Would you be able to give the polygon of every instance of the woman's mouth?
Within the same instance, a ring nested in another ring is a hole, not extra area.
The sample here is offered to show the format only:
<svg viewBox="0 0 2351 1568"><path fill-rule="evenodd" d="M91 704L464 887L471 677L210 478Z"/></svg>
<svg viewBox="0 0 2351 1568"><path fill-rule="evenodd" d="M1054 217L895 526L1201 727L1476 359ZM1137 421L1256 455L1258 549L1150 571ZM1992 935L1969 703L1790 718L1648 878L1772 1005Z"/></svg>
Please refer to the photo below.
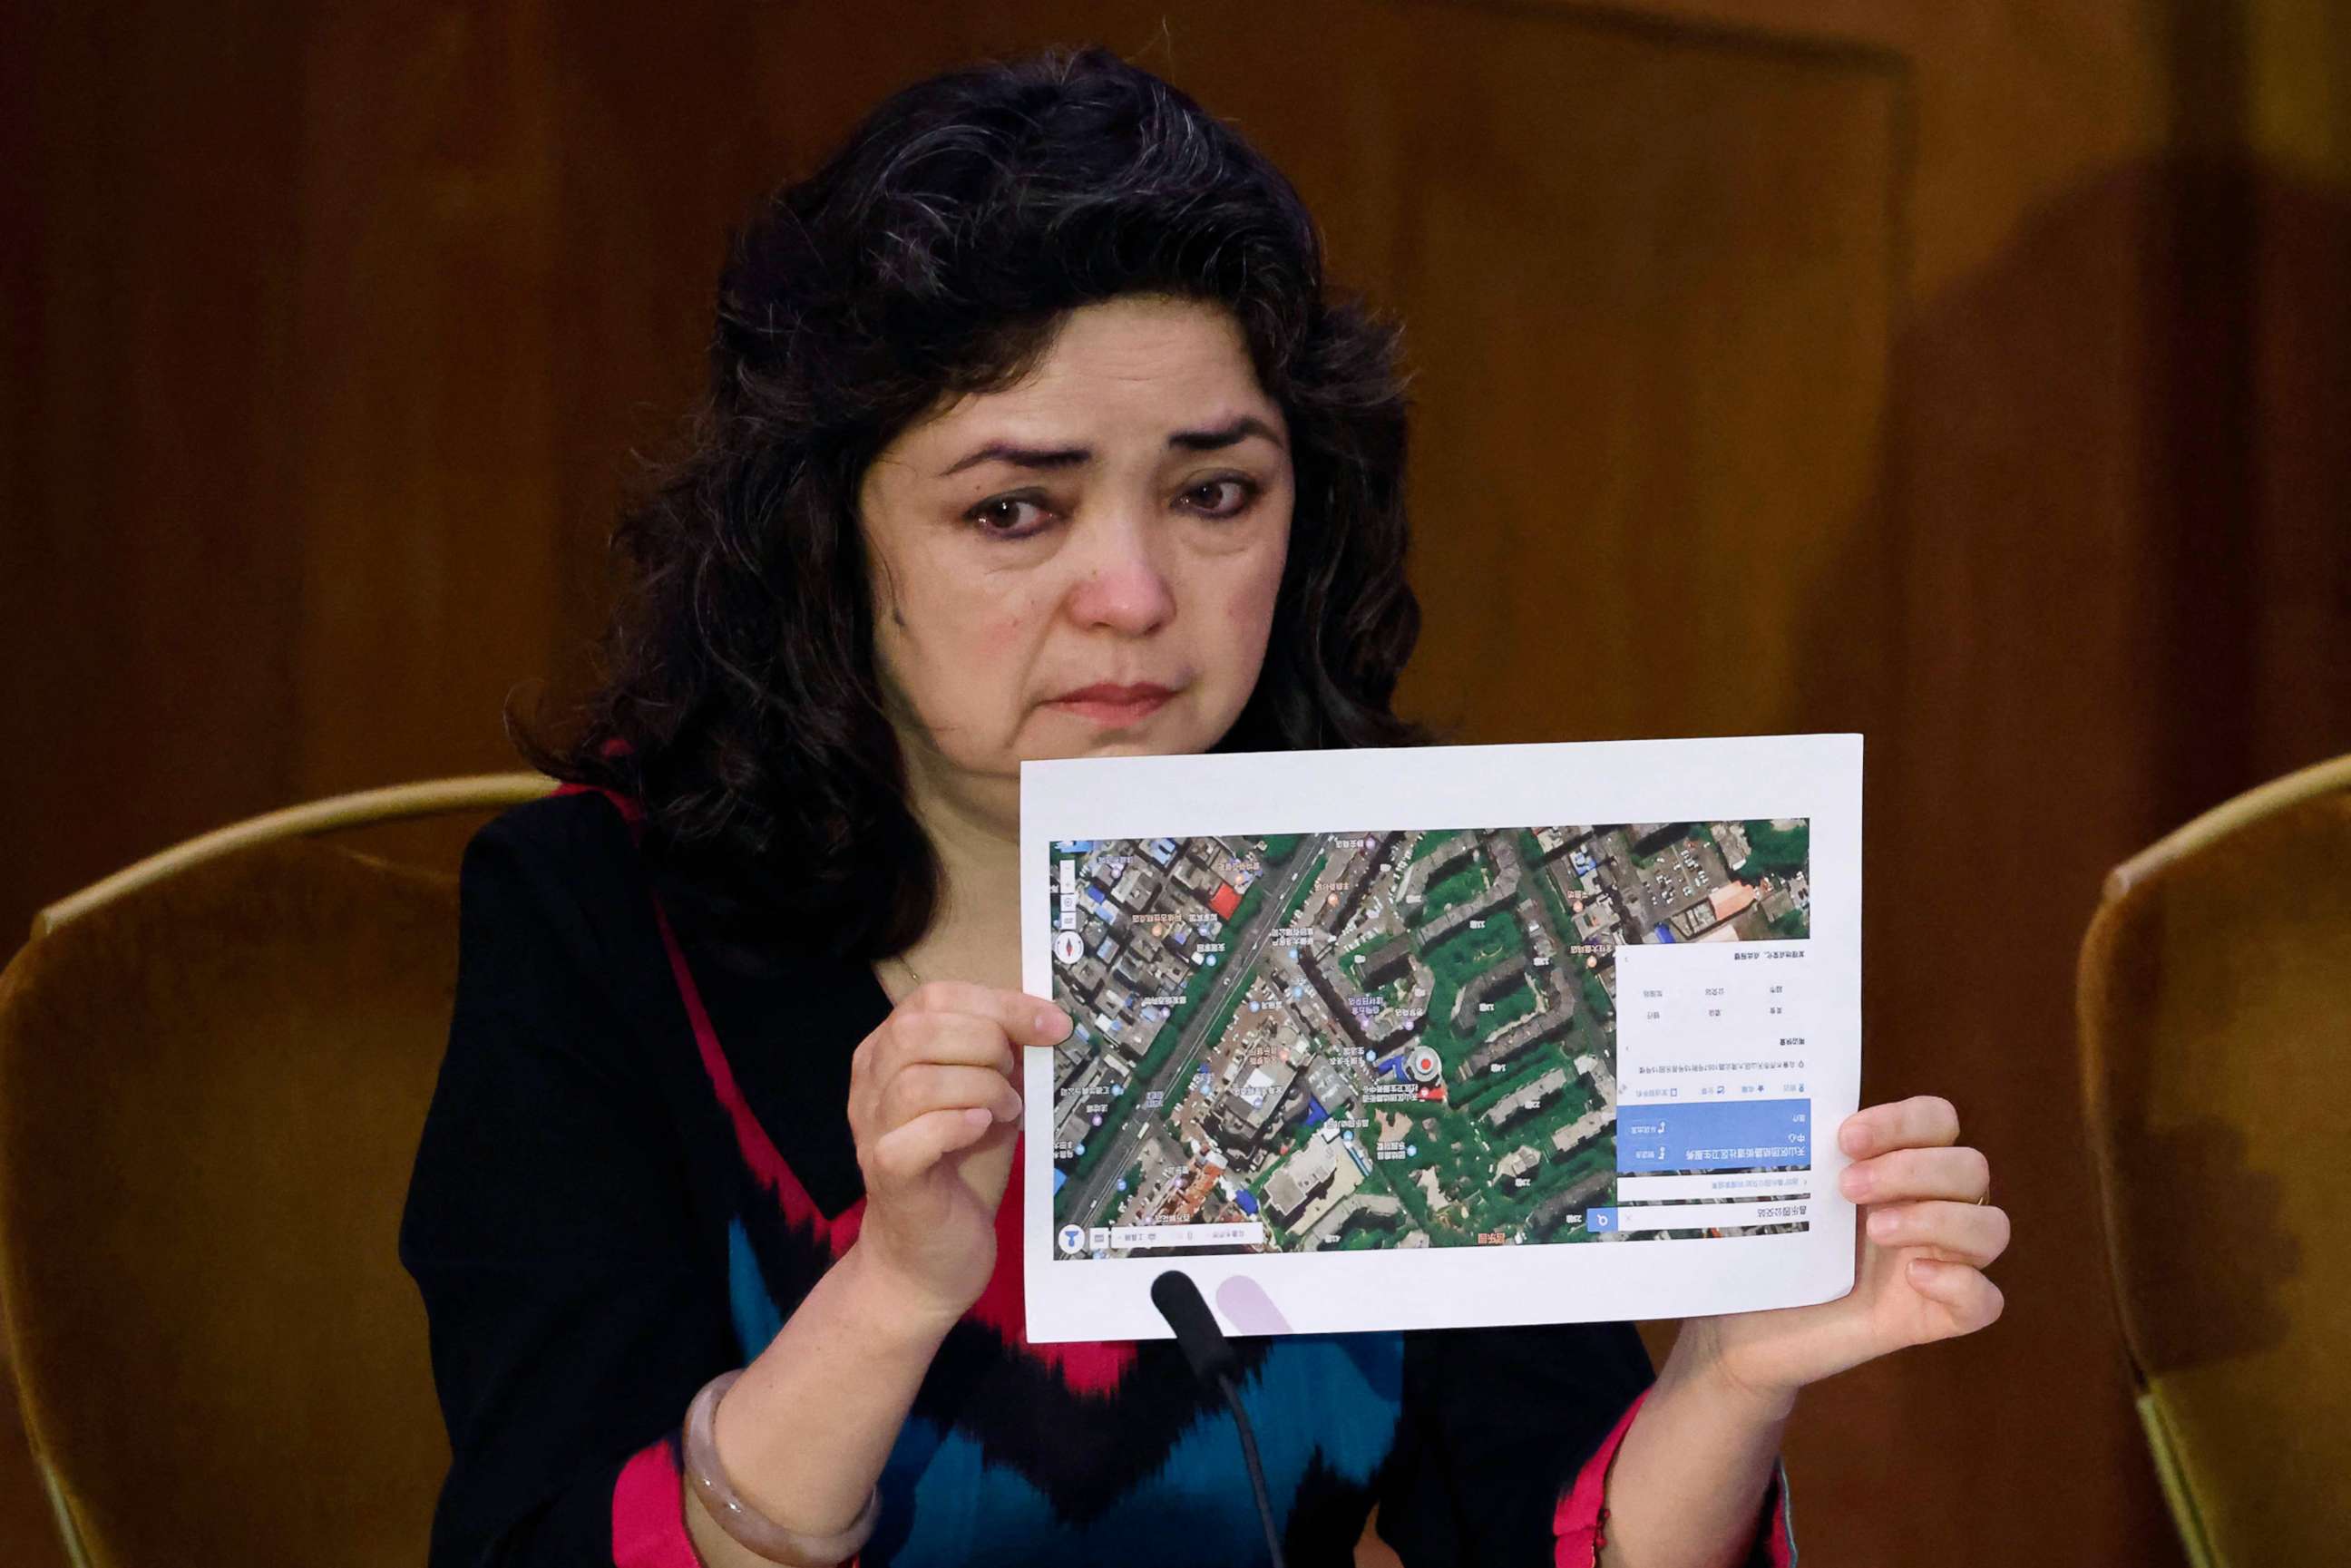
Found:
<svg viewBox="0 0 2351 1568"><path fill-rule="evenodd" d="M1139 722L1155 713L1176 694L1172 689L1153 684L1120 685L1098 684L1067 693L1050 701L1048 706L1108 727L1123 727Z"/></svg>

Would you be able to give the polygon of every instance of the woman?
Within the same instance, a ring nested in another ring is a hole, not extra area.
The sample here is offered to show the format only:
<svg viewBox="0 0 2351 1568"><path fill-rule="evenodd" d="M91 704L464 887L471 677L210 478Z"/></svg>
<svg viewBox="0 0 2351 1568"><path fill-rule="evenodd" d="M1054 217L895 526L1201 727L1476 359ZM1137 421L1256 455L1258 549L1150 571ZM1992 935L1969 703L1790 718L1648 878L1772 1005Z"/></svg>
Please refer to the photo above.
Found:
<svg viewBox="0 0 2351 1568"><path fill-rule="evenodd" d="M1324 291L1313 225L1282 176L1179 92L1101 51L954 73L897 94L740 235L722 277L711 402L695 448L621 529L635 574L601 687L569 743L528 748L571 788L487 826L467 851L457 1009L402 1236L424 1298L454 1458L434 1529L436 1563L1223 1563L1263 1558L1232 1429L1169 1344L1028 1346L1021 1334L1015 1158L1019 1051L1061 1039L1071 1020L1018 988L1014 860L1022 758L1411 743L1388 702L1417 624L1403 569L1404 408L1392 331ZM1775 1450L1799 1386L1884 1353L1990 1323L2007 1224L1948 1103L1928 1098L1865 1109L1840 1129L1847 1194L1869 1206L1857 1289L1823 1306L1693 1321L1656 1377L1629 1325L1245 1341L1251 1406L1290 1563L1775 1563L1791 1552Z"/></svg>

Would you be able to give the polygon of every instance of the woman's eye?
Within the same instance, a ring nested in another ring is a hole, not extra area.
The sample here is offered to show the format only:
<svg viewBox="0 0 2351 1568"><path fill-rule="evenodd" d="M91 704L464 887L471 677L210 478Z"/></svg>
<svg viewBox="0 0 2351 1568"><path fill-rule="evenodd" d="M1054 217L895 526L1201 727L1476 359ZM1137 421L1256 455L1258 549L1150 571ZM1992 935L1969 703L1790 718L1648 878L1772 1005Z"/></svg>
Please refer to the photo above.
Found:
<svg viewBox="0 0 2351 1568"><path fill-rule="evenodd" d="M1023 537L1035 530L1021 508L1042 511L1040 502L1027 497L1001 497L982 503L966 515L987 533L998 537Z"/></svg>
<svg viewBox="0 0 2351 1568"><path fill-rule="evenodd" d="M1260 488L1252 481L1237 477L1227 477L1207 482L1188 492L1189 498L1197 503L1204 515L1213 517L1232 517L1247 510Z"/></svg>
<svg viewBox="0 0 2351 1568"><path fill-rule="evenodd" d="M1022 494L990 498L971 508L965 516L987 537L998 539L1025 538L1041 531L1052 517L1050 506L1040 498ZM1262 489L1253 479L1228 476L1191 486L1181 497L1190 510L1211 520L1231 519L1249 511Z"/></svg>

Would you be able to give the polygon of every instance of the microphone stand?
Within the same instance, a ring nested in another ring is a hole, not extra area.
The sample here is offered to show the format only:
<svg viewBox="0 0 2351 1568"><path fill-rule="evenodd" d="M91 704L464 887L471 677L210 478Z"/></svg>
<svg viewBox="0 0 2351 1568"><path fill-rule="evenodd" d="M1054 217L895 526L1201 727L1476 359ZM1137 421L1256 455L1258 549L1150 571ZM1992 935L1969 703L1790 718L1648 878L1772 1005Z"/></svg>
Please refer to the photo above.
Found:
<svg viewBox="0 0 2351 1568"><path fill-rule="evenodd" d="M1151 1288L1152 1301L1173 1330L1181 1350L1196 1375L1220 1390L1234 1418L1268 1549L1271 1568L1286 1567L1253 1429L1241 1400L1235 1378L1239 1361L1190 1276L1172 1269L1156 1277Z"/></svg>

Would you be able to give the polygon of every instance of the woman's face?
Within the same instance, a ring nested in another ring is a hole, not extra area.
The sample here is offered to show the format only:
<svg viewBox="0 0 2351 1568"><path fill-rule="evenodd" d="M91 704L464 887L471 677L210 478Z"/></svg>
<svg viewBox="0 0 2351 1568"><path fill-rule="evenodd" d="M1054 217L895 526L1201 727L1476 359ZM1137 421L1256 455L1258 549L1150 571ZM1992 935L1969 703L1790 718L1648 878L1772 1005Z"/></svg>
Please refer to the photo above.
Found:
<svg viewBox="0 0 2351 1568"><path fill-rule="evenodd" d="M962 399L904 431L868 468L859 497L874 581L876 656L883 682L948 767L964 775L1016 783L1021 758L1206 751L1226 733L1250 697L1263 661L1287 549L1294 493L1286 421L1258 384L1239 328L1223 308L1195 302L1136 296L1072 311L1036 370L1012 388Z"/></svg>

